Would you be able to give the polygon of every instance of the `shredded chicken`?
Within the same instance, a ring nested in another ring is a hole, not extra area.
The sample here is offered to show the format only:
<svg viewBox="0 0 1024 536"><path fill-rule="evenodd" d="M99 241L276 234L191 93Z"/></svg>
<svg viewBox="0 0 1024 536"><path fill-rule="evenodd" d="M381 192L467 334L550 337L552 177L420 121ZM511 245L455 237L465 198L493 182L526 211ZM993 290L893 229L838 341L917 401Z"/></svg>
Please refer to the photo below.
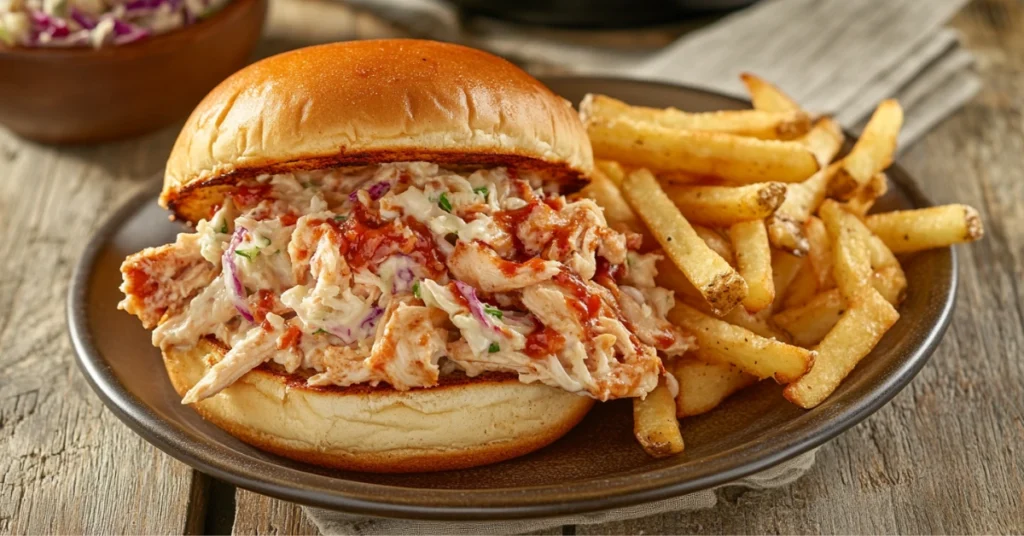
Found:
<svg viewBox="0 0 1024 536"><path fill-rule="evenodd" d="M560 266L557 262L541 260L537 258L521 263L506 260L481 242L459 242L448 260L448 265L454 277L486 292L506 292L520 289L538 284L549 279L559 272Z"/></svg>
<svg viewBox="0 0 1024 536"><path fill-rule="evenodd" d="M420 162L259 177L241 186L192 234L182 234L174 244L142 251L124 261L123 308L154 329L153 343L163 348L192 346L203 337L213 337L232 349L185 395L184 404L212 397L261 363L274 362L290 372L302 371L312 386L386 383L399 390L435 386L443 374L461 371L471 376L487 371L516 372L523 382L539 382L600 399L643 396L656 386L664 369L658 351L669 357L692 347L692 339L664 320L673 303L672 292L654 286L656 254L638 254L636 237L609 229L600 208L590 200L570 201L543 188L540 178L499 168L459 172Z"/></svg>
<svg viewBox="0 0 1024 536"><path fill-rule="evenodd" d="M120 267L125 279L119 289L126 295L118 307L139 317L145 327L150 330L158 324L165 314L174 315L188 299L201 289L210 284L217 274L215 267L203 262L198 235L181 233L175 243L153 248L148 248L127 258Z"/></svg>

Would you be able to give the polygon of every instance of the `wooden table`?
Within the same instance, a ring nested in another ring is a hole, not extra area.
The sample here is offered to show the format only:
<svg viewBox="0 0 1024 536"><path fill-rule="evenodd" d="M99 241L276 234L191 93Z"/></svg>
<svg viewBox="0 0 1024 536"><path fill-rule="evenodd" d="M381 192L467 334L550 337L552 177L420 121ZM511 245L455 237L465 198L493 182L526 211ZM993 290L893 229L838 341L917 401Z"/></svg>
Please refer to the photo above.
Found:
<svg viewBox="0 0 1024 536"><path fill-rule="evenodd" d="M908 152L902 161L936 202L966 202L980 209L988 231L985 241L960 250L962 287L953 324L932 361L907 389L874 416L820 450L815 468L793 486L763 491L721 489L715 509L594 526L564 527L549 533L781 532L840 533L1022 532L1024 526L1024 227L1024 4L1010 0L978 0L953 21L977 56L985 88L966 108L942 124ZM298 506L219 483L170 458L131 432L93 395L74 364L64 318L65 295L71 271L88 237L110 211L161 170L178 126L137 139L99 146L58 149L25 142L0 129L0 533L316 533ZM343 31L352 36L398 35L399 31L367 16L354 16ZM261 53L296 45L284 36L301 28L302 15L279 23Z"/></svg>

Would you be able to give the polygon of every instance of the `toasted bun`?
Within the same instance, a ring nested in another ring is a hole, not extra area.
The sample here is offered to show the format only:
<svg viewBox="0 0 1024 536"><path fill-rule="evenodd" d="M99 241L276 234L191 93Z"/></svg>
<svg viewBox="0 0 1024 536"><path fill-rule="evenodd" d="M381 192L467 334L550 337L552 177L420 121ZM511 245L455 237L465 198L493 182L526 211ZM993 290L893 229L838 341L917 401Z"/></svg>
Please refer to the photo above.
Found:
<svg viewBox="0 0 1024 536"><path fill-rule="evenodd" d="M207 216L210 205L218 202L238 179L261 174L396 161L426 161L463 166L511 166L539 171L549 180L575 182L590 174L594 162L586 131L570 103L509 62L482 51L451 44L418 40L373 40L330 44L294 50L257 62L232 75L207 95L187 120L173 148L167 164L161 203L191 222Z"/></svg>
<svg viewBox="0 0 1024 536"><path fill-rule="evenodd" d="M399 391L386 387L317 388L306 386L304 379L261 367L252 371L215 396L193 405L204 418L245 442L278 455L318 465L349 470L376 472L423 472L465 468L492 463L520 456L550 444L573 428L590 410L594 400L543 385L522 383L512 375L481 376L476 378L454 377L433 388ZM223 348L204 340L187 350L172 349L164 352L164 361L172 383L181 396L223 355Z"/></svg>

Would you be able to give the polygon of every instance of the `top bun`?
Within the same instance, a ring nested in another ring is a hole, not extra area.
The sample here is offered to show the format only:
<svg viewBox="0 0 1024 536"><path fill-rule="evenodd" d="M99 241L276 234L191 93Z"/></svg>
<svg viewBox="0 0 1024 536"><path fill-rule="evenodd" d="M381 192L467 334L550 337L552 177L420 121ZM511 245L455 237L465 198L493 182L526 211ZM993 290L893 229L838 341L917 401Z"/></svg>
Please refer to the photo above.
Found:
<svg viewBox="0 0 1024 536"><path fill-rule="evenodd" d="M210 205L218 203L237 180L261 174L400 161L426 161L459 166L508 166L539 171L548 181L575 182L590 174L594 161L586 131L570 103L509 62L488 53L457 45L421 40L369 40L322 45L295 50L259 61L235 73L212 90L190 115L176 141L167 164L161 204L191 222L207 216Z"/></svg>

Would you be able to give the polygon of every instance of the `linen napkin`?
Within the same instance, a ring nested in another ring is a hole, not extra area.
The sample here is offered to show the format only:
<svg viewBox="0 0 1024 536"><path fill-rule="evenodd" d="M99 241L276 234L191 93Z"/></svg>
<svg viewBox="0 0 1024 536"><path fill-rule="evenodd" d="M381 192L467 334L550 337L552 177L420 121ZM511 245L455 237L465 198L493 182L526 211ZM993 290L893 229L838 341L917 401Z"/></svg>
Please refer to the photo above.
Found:
<svg viewBox="0 0 1024 536"><path fill-rule="evenodd" d="M897 97L906 111L900 149L908 147L935 124L967 102L979 90L979 79L971 72L973 57L959 46L957 33L944 25L968 0L766 0L703 26L691 21L645 30L589 31L526 27L483 18L465 18L444 0L348 0L345 4L326 0L279 0L272 4L267 36L272 41L277 30L291 28L281 34L308 36L305 43L286 42L285 47L359 38L412 36L460 42L497 53L520 63L536 74L561 73L595 74L659 80L697 86L743 98L747 97L737 75L744 71L753 72L778 85L809 110L834 115L844 127L858 132L880 100ZM515 534L565 525L602 523L663 513L714 507L717 498L713 489L689 495L610 511L558 518L507 522L446 523L370 518L311 508L304 510L324 534ZM814 451L728 485L752 488L768 488L790 484L814 464Z"/></svg>
<svg viewBox="0 0 1024 536"><path fill-rule="evenodd" d="M409 31L411 35L466 43L525 63L535 71L609 75L659 80L697 86L743 98L747 97L737 75L748 70L778 85L809 110L835 115L843 126L856 132L881 100L891 97L902 98L906 123L900 140L904 149L937 122L965 104L979 89L978 79L970 70L974 59L960 47L955 32L943 26L968 0L765 0L691 32L692 22L646 30L599 31L563 30L521 26L482 18L460 19L457 9L442 0L348 0L348 4L372 13ZM668 45L666 36L683 33Z"/></svg>
<svg viewBox="0 0 1024 536"><path fill-rule="evenodd" d="M324 535L384 535L401 534L406 535L429 534L448 535L497 534L519 534L567 525L593 525L606 522L627 520L664 513L713 508L717 502L717 496L713 488L669 499L606 511L553 518L496 522L465 522L461 523L373 518L345 514L316 508L304 507L305 512ZM791 484L814 465L816 449L786 462L729 484L754 489L765 489Z"/></svg>

